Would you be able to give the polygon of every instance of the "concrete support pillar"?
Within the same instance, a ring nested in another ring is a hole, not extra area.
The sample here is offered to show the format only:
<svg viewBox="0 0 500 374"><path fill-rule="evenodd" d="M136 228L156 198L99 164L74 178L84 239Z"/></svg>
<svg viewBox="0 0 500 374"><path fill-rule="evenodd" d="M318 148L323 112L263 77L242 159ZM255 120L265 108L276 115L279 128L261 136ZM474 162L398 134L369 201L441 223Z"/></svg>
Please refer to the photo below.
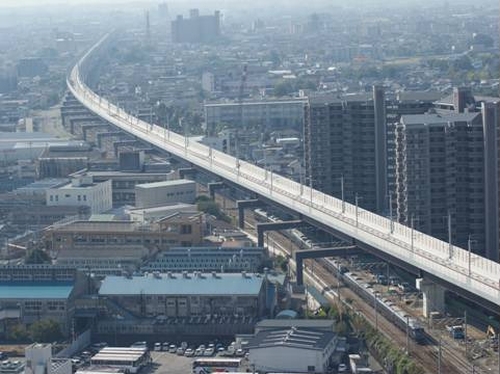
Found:
<svg viewBox="0 0 500 374"><path fill-rule="evenodd" d="M189 176L193 178L194 179L197 173L197 170L194 168L179 168L178 170L179 178L181 179L185 179Z"/></svg>
<svg viewBox="0 0 500 374"><path fill-rule="evenodd" d="M248 208L254 208L264 205L257 199L252 199L248 200L238 200L236 201L238 209L238 225L240 229L244 229L244 210Z"/></svg>
<svg viewBox="0 0 500 374"><path fill-rule="evenodd" d="M211 199L215 199L215 191L219 190L225 187L223 182L209 182L208 185L209 195Z"/></svg>
<svg viewBox="0 0 500 374"><path fill-rule="evenodd" d="M423 317L429 318L432 312L438 312L443 314L445 310L445 289L441 286L423 278L416 279L416 288L423 293Z"/></svg>

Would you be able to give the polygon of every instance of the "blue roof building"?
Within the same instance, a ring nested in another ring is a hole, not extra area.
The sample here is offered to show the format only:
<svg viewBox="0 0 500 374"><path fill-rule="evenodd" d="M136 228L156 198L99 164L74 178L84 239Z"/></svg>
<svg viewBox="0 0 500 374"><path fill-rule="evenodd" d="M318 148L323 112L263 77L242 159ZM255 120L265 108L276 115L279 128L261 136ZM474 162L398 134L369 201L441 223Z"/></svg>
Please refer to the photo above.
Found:
<svg viewBox="0 0 500 374"><path fill-rule="evenodd" d="M103 281L99 291L99 296L112 299L125 309L138 316L145 317L161 316L172 317L187 317L203 315L225 315L229 316L238 315L253 317L261 316L265 308L265 278L260 275L250 274L245 272L233 274L223 273L203 273L199 272L189 273L164 273L154 272L139 276L107 276Z"/></svg>

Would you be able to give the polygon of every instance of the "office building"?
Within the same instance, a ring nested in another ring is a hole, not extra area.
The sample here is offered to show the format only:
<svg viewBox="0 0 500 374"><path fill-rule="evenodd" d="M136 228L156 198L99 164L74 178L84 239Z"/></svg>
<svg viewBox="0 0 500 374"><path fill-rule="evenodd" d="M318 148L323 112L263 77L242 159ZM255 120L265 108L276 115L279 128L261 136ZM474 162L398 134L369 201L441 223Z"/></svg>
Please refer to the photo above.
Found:
<svg viewBox="0 0 500 374"><path fill-rule="evenodd" d="M176 20L171 22L172 41L175 43L200 43L213 42L220 38L221 33L220 20L220 11L215 11L213 15L200 15L198 9L190 9L190 18L186 19L181 15L177 16Z"/></svg>
<svg viewBox="0 0 500 374"><path fill-rule="evenodd" d="M92 214L100 213L112 209L112 193L110 180L99 183L94 183L91 176L73 178L71 182L65 185L59 187L47 189L46 202L48 206L89 206Z"/></svg>
<svg viewBox="0 0 500 374"><path fill-rule="evenodd" d="M196 183L190 180L180 179L182 180L177 180L158 182L136 185L135 188L136 197L135 202L136 208L147 208L156 207L164 205L169 205L175 203L182 203L191 204L195 202L196 196Z"/></svg>

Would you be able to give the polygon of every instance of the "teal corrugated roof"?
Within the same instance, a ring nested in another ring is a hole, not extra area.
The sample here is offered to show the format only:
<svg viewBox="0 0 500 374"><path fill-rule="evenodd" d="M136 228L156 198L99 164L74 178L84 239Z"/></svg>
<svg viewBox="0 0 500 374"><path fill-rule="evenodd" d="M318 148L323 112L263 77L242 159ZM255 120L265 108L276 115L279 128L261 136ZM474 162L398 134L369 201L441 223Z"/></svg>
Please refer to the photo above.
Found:
<svg viewBox="0 0 500 374"><path fill-rule="evenodd" d="M48 282L0 282L0 299L67 299L70 295L73 289L73 283Z"/></svg>
<svg viewBox="0 0 500 374"><path fill-rule="evenodd" d="M217 274L217 277L213 277L212 274L203 274L203 278L197 277L190 273L189 278L184 278L182 274L175 274L172 279L166 274L162 274L158 278L151 275L145 276L135 276L128 278L121 276L107 276L103 281L98 294L103 295L172 295L258 295L262 286L263 278L255 275L248 275L244 277L240 274Z"/></svg>

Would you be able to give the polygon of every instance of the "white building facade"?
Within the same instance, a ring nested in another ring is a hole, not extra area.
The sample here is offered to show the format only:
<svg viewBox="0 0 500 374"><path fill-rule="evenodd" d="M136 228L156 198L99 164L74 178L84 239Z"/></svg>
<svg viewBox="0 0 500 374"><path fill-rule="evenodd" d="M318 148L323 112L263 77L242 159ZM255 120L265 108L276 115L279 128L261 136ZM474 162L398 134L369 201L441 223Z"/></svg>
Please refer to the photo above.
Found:
<svg viewBox="0 0 500 374"><path fill-rule="evenodd" d="M71 183L65 185L57 188L52 188L47 190L46 199L47 206L89 206L91 210L91 214L97 214L102 213L112 208L112 185L111 180L98 183L93 183L92 177L85 176L85 177L74 178Z"/></svg>

